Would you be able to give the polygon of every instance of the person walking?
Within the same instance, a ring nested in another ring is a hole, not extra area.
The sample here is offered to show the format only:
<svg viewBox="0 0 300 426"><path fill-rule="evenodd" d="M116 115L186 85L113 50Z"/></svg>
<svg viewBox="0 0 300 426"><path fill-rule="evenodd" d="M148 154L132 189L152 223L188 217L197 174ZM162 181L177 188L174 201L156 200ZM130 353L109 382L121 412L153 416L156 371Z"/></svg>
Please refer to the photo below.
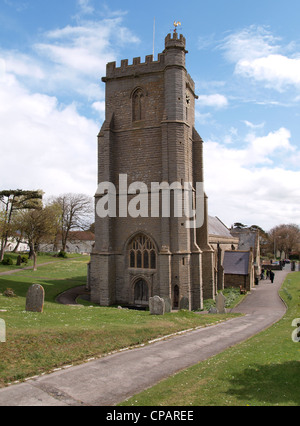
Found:
<svg viewBox="0 0 300 426"><path fill-rule="evenodd" d="M270 278L272 284L274 282L275 274L273 271L270 271Z"/></svg>

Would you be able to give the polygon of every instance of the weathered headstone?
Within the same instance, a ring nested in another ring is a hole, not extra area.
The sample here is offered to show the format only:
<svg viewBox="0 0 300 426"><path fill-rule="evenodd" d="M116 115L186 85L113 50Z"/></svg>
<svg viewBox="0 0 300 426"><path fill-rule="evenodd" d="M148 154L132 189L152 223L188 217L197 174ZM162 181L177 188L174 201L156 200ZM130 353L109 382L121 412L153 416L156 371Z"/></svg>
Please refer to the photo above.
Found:
<svg viewBox="0 0 300 426"><path fill-rule="evenodd" d="M158 296L153 296L155 297L150 298L149 302L150 314L153 315L164 315L165 313L165 304L164 299L163 299Z"/></svg>
<svg viewBox="0 0 300 426"><path fill-rule="evenodd" d="M165 303L165 313L170 313L172 309L171 299L169 298L163 298Z"/></svg>
<svg viewBox="0 0 300 426"><path fill-rule="evenodd" d="M5 343L6 341L6 325L4 320L2 319L0 319L0 343Z"/></svg>
<svg viewBox="0 0 300 426"><path fill-rule="evenodd" d="M189 299L186 297L182 297L182 299L180 301L180 310L189 310Z"/></svg>
<svg viewBox="0 0 300 426"><path fill-rule="evenodd" d="M45 294L44 289L41 285L37 284L33 284L29 289L27 293L26 300L26 311L33 312L43 312Z"/></svg>
<svg viewBox="0 0 300 426"><path fill-rule="evenodd" d="M218 314L218 311L216 307L212 306L211 306L208 312L210 314Z"/></svg>
<svg viewBox="0 0 300 426"><path fill-rule="evenodd" d="M221 293L219 293L216 298L216 307L219 314L223 314L226 313L225 304L226 304L226 300L225 296Z"/></svg>
<svg viewBox="0 0 300 426"><path fill-rule="evenodd" d="M17 266L21 266L22 262L22 259L20 255L17 257L17 263L16 264Z"/></svg>

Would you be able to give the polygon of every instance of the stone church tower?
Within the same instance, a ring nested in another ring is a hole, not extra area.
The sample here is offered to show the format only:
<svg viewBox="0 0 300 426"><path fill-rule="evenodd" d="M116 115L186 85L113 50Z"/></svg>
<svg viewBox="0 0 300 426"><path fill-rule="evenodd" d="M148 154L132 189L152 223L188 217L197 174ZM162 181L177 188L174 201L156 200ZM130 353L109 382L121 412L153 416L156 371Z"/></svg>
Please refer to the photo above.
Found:
<svg viewBox="0 0 300 426"><path fill-rule="evenodd" d="M216 292L214 282L213 251L208 242L207 212L206 201L203 227L197 229L185 227L186 217L175 217L173 209L174 203L174 191L170 191L171 217L151 214L151 183L191 182L194 188L196 182L203 182L203 142L194 127L195 115L195 86L185 67L186 39L175 32L166 37L164 50L155 62L152 55L147 56L143 64L139 58L133 58L133 64L129 65L127 60L122 60L119 68L115 62L108 63L106 75L102 80L106 83L106 112L105 121L98 136L98 183L111 182L116 189L116 214L101 218L96 213L95 233L96 239L90 262L89 281L92 302L105 306L116 304L125 305L147 305L150 297L157 295L170 300L172 308L181 308L194 310L202 308L203 298L214 298ZM120 210L117 205L121 197L127 197L129 203L134 197L133 192L120 188L119 181L120 175L126 175L128 189L133 182L143 182L149 191L143 194L149 202L149 214L132 217ZM107 193L98 190L95 197L96 206Z"/></svg>

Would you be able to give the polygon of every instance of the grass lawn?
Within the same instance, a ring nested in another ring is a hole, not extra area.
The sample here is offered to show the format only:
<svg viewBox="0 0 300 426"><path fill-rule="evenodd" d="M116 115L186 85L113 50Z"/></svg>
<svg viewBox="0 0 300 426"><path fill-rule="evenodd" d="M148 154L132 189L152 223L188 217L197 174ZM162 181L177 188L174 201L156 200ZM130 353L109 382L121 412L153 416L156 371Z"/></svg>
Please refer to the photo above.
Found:
<svg viewBox="0 0 300 426"><path fill-rule="evenodd" d="M291 337L293 329L291 325L293 320L300 317L300 273L293 273L288 276L282 288L280 294L288 306L288 310L283 319L265 331L243 343L229 349L222 353L179 373L148 390L137 395L120 405L139 406L254 406L300 406L300 343L294 343Z"/></svg>
<svg viewBox="0 0 300 426"><path fill-rule="evenodd" d="M36 272L30 270L20 271L8 276L0 276L0 310L7 310L0 313L0 317L6 322L6 343L0 343L0 388L11 382L43 373L65 365L79 363L89 358L100 356L119 349L147 342L152 339L187 329L210 324L235 316L231 314L226 316L218 315L206 315L183 311L167 314L163 317L151 316L149 312L91 306L71 307L55 303L56 296L67 289L81 285L86 285L87 263L90 257L78 256L74 259L64 260L44 266L40 266ZM25 312L26 293L29 287L35 283L43 285L45 292L44 314ZM14 289L17 298L7 298L2 293L8 288Z"/></svg>
<svg viewBox="0 0 300 426"><path fill-rule="evenodd" d="M33 260L28 260L28 262L26 263L22 263L20 267L16 265L18 256L20 254L14 253L6 253L5 256L11 258L13 262L13 265L2 265L0 262L0 273L3 272L22 269L33 266ZM54 257L54 255L50 253L43 253L38 255L37 259L37 263L38 265L50 262L56 262L63 259L56 257ZM81 255L77 254L70 254L69 253L68 258L72 258L81 257ZM27 255L24 256L28 256L28 253Z"/></svg>

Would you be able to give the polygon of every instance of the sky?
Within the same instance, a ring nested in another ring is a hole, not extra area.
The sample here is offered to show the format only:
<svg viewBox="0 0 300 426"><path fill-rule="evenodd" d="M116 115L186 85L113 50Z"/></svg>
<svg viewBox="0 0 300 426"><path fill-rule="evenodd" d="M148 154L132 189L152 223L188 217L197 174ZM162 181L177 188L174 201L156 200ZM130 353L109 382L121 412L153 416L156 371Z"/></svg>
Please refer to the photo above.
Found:
<svg viewBox="0 0 300 426"><path fill-rule="evenodd" d="M164 50L164 37L172 31L174 20L181 22L180 32L186 37L188 50L186 66L196 85L196 129L204 141L205 190L208 196L209 214L218 217L229 227L236 222L259 226L268 232L272 227L285 223L300 224L300 32L299 28L300 0L189 0L185 1L97 0L0 0L0 189L43 189L46 198L70 192L94 196L97 186L97 135L104 121L105 89L101 79L105 74L107 62L116 61L119 66L121 59L144 58L154 51L155 57ZM154 20L155 24L155 41L153 46Z"/></svg>

